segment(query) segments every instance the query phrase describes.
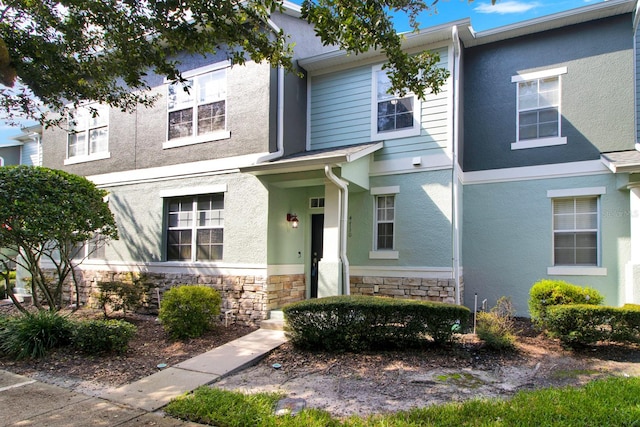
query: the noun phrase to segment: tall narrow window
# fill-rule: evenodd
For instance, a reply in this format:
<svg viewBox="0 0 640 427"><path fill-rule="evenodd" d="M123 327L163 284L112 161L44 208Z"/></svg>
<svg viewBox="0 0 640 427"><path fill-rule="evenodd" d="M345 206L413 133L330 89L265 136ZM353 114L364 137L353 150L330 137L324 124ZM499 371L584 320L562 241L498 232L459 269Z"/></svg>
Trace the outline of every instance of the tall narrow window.
<svg viewBox="0 0 640 427"><path fill-rule="evenodd" d="M395 195L382 195L376 197L376 223L375 250L394 250L395 202Z"/></svg>
<svg viewBox="0 0 640 427"><path fill-rule="evenodd" d="M598 204L598 197L577 197L573 198L553 199L554 257L554 265L577 266L598 266L598 235L599 231Z"/></svg>
<svg viewBox="0 0 640 427"><path fill-rule="evenodd" d="M418 111L420 105L416 97L412 94L408 94L403 97L388 92L391 86L391 83L386 70L382 70L380 65L373 68L372 81L373 104L372 111L372 139L382 139L397 138L417 135L420 131Z"/></svg>
<svg viewBox="0 0 640 427"><path fill-rule="evenodd" d="M108 121L109 111L108 106L97 104L91 104L77 109L69 116L69 129L67 149L67 159L87 158L90 161L92 157L99 158L104 158L108 151Z"/></svg>
<svg viewBox="0 0 640 427"><path fill-rule="evenodd" d="M167 261L196 261L221 260L223 254L224 208L224 194L205 195L182 197L169 199L167 203Z"/></svg>
<svg viewBox="0 0 640 427"><path fill-rule="evenodd" d="M180 83L168 85L168 140L209 135L226 130L226 68L194 76L188 79L184 84Z"/></svg>

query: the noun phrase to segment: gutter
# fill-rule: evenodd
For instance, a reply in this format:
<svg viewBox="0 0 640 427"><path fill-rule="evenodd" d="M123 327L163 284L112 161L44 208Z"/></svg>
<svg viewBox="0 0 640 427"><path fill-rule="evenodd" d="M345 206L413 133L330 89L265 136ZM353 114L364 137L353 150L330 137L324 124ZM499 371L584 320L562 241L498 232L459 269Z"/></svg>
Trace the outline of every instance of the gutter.
<svg viewBox="0 0 640 427"><path fill-rule="evenodd" d="M340 234L340 256L343 266L343 295L350 295L350 280L349 261L347 255L347 231L348 209L348 192L347 183L339 178L333 173L329 164L325 164L325 175L330 181L340 188L341 195L339 208L341 216L339 232Z"/></svg>
<svg viewBox="0 0 640 427"><path fill-rule="evenodd" d="M455 303L461 305L460 263L460 250L459 219L460 215L459 198L459 174L458 167L459 119L460 63L461 49L457 26L452 26L452 37L454 49L453 91L453 123L452 130L453 134L452 167L452 271L455 284Z"/></svg>
<svg viewBox="0 0 640 427"><path fill-rule="evenodd" d="M278 86L277 93L277 130L276 139L277 149L275 152L264 155L255 160L255 164L271 161L280 158L284 155L284 69L282 66L278 66L277 71L277 82ZM269 26L276 32L280 32L280 28L270 19L267 20Z"/></svg>

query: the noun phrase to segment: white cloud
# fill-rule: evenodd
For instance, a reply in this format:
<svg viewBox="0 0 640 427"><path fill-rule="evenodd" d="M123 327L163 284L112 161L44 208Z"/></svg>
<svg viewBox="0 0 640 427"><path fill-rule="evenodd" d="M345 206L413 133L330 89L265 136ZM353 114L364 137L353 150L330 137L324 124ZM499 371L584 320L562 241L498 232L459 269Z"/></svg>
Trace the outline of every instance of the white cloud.
<svg viewBox="0 0 640 427"><path fill-rule="evenodd" d="M532 2L513 0L498 2L494 5L490 3L483 3L474 8L475 11L479 13L490 14L510 14L525 13L541 5L537 2Z"/></svg>

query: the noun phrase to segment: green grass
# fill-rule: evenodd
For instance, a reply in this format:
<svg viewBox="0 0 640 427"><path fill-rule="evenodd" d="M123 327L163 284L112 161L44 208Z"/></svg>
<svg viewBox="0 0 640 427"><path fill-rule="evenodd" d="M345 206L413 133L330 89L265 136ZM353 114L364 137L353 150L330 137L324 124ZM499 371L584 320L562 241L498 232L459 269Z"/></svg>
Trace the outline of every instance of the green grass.
<svg viewBox="0 0 640 427"><path fill-rule="evenodd" d="M167 414L178 418L221 427L246 427L250 426L281 427L354 427L497 426L539 427L546 426L640 426L640 378L612 378L604 380L594 381L581 388L565 388L520 392L510 399L474 400L461 403L452 403L390 414L374 415L366 418L352 417L345 419L332 418L328 413L320 410L306 409L295 416L275 416L272 411L282 395L272 393L261 393L250 395L205 387L201 387L191 394L172 401L165 409Z"/></svg>

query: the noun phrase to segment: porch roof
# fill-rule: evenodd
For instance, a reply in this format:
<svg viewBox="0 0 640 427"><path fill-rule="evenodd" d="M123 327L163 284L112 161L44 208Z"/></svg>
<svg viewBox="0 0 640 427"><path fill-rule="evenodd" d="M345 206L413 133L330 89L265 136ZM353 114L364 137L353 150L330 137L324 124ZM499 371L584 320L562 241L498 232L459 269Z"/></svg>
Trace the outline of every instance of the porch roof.
<svg viewBox="0 0 640 427"><path fill-rule="evenodd" d="M383 142L374 142L362 144L336 147L318 150L307 151L285 156L273 161L253 165L240 168L240 171L257 175L274 174L318 170L324 169L324 165L328 164L333 165L353 162L375 152L383 147Z"/></svg>
<svg viewBox="0 0 640 427"><path fill-rule="evenodd" d="M636 150L626 150L628 151L623 151L604 153L601 154L601 161L614 173L635 173L640 172L640 151Z"/></svg>

